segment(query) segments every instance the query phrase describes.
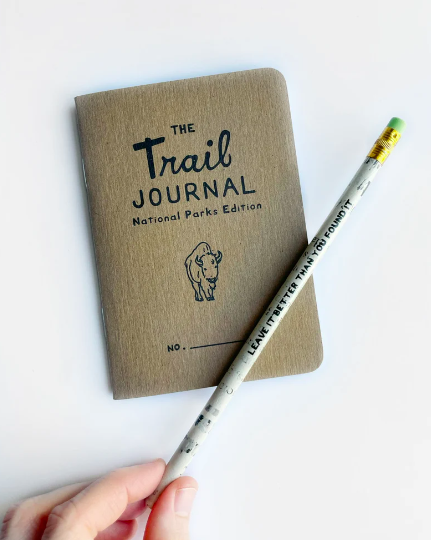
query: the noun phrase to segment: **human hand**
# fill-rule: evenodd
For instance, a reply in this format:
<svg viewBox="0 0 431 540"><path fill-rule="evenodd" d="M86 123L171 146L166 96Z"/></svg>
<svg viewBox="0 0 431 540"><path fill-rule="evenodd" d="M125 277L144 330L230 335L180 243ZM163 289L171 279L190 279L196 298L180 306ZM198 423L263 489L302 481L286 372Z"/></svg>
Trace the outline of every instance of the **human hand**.
<svg viewBox="0 0 431 540"><path fill-rule="evenodd" d="M31 498L11 508L5 515L0 540L130 540L137 530L136 518L146 509L145 498L151 494L160 482L165 468L164 461L160 459L151 463L119 469L91 483L76 484L64 487L49 493ZM162 493L152 509L143 540L189 540L189 517L191 507L197 488L197 483L192 477L181 477L170 484Z"/></svg>

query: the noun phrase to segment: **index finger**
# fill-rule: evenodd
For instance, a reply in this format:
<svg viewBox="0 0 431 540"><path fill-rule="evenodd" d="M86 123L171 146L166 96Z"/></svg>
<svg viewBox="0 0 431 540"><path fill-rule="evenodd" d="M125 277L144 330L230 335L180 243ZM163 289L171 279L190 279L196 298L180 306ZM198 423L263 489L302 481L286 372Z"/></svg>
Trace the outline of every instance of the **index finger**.
<svg viewBox="0 0 431 540"><path fill-rule="evenodd" d="M50 514L42 540L61 540L65 538L85 540L94 539L98 534L116 521L125 510L128 504L144 499L152 493L159 483L164 472L165 464L163 460L159 459L151 463L119 469L111 473L92 484L68 501L54 508Z"/></svg>

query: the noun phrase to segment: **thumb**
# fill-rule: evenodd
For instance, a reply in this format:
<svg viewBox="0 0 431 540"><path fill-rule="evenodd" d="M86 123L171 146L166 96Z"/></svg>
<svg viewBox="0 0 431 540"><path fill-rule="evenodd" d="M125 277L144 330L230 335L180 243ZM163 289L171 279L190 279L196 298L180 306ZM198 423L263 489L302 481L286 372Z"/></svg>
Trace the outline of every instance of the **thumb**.
<svg viewBox="0 0 431 540"><path fill-rule="evenodd" d="M167 486L158 499L153 508L149 517L144 538L144 540L189 540L189 518L192 505L198 486L197 482L192 477L180 477Z"/></svg>

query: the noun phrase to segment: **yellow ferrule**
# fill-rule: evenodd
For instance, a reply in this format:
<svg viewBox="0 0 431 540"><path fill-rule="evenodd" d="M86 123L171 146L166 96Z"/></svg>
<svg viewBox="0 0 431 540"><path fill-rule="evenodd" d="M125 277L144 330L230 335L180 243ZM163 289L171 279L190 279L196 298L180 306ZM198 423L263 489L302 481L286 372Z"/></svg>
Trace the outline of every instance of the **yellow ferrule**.
<svg viewBox="0 0 431 540"><path fill-rule="evenodd" d="M390 127L386 127L369 152L367 157L373 158L383 164L392 151L395 146L401 137L401 134L395 129Z"/></svg>

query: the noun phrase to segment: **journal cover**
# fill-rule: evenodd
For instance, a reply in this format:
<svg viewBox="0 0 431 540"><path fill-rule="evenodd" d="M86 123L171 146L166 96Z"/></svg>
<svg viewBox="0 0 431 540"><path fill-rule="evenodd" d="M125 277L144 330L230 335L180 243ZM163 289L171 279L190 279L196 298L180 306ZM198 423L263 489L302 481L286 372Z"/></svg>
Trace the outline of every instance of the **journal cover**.
<svg viewBox="0 0 431 540"><path fill-rule="evenodd" d="M122 89L81 96L75 99L101 296L114 399L119 399L173 392L217 385L236 353L307 244L307 240L286 85L283 75L272 69L253 70ZM322 361L322 348L313 284L311 279L249 374L248 380L303 373L316 369Z"/></svg>

